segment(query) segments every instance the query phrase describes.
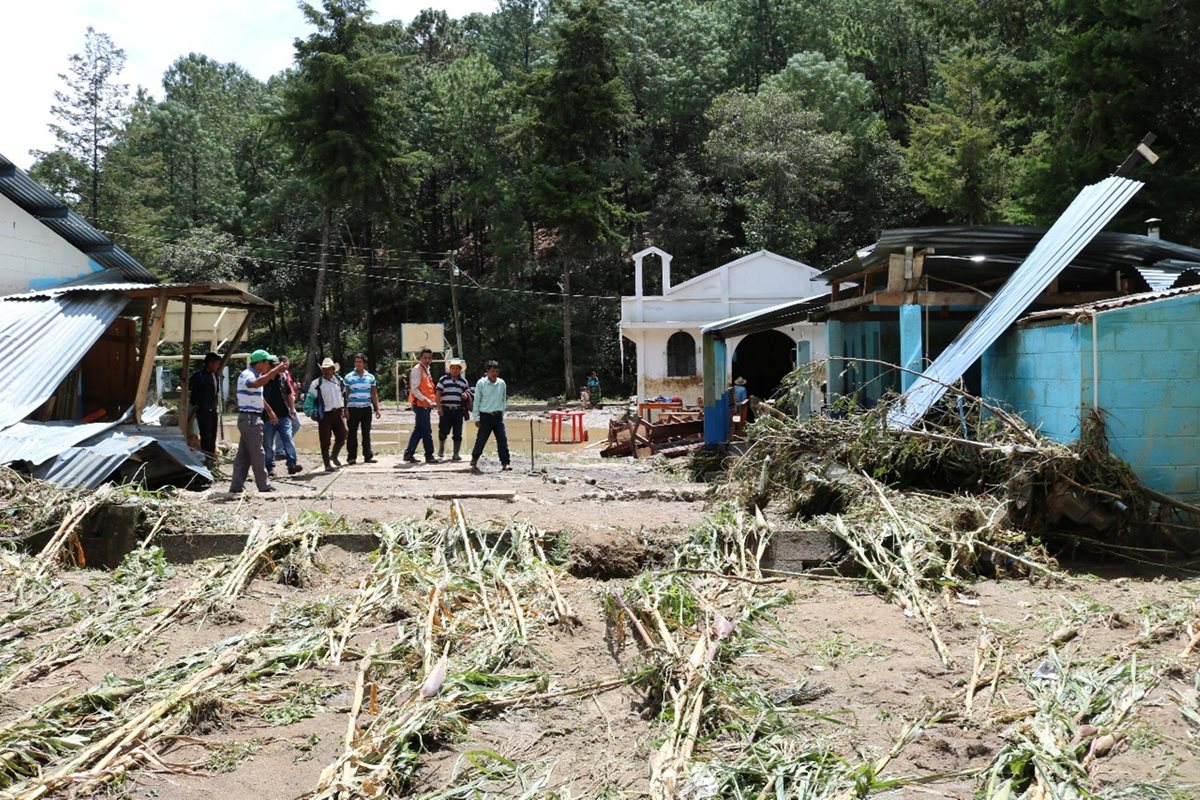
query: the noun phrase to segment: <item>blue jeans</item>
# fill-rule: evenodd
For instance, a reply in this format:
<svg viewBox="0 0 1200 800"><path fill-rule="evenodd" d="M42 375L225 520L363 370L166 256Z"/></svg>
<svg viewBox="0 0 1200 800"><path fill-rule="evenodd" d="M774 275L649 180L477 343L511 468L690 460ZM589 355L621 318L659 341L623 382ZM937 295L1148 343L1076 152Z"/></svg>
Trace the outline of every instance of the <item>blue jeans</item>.
<svg viewBox="0 0 1200 800"><path fill-rule="evenodd" d="M431 408L418 406L414 406L415 421L413 430L404 453L406 458L414 458L418 442L424 445L425 460L433 460L434 452L431 419Z"/></svg>
<svg viewBox="0 0 1200 800"><path fill-rule="evenodd" d="M293 468L298 461L293 439L293 422L290 416L281 416L276 424L264 419L264 448L266 456L266 464L269 471L273 470L278 453L282 453L288 467Z"/></svg>
<svg viewBox="0 0 1200 800"><path fill-rule="evenodd" d="M477 462L482 455L488 439L491 435L495 434L499 458L502 465L507 466L511 463L504 420L503 412L485 413L478 414L479 427L472 453L472 463Z"/></svg>

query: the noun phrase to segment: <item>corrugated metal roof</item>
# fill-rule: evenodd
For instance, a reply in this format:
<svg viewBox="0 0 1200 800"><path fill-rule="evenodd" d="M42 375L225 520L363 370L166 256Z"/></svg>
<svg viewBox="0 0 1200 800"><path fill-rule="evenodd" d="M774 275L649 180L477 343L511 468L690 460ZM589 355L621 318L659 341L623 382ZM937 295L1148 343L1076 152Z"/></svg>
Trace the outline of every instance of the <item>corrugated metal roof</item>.
<svg viewBox="0 0 1200 800"><path fill-rule="evenodd" d="M883 231L876 243L822 272L818 278L829 281L885 266L892 254L903 253L909 245L917 251L933 248L934 254L926 258L925 274L950 275L965 281L1008 276L1024 261L1048 231L1042 228L1015 226L942 226L938 227L893 229ZM1075 256L1065 269L1063 277L1102 282L1118 270L1152 266L1177 274L1184 269L1195 268L1200 259L1200 249L1143 235L1101 231Z"/></svg>
<svg viewBox="0 0 1200 800"><path fill-rule="evenodd" d="M1200 284L1131 295L1064 308L1043 310L1031 313L1020 319L1021 323L1059 318L1064 319L1071 319L1093 313L1102 313L1108 311L1196 294L1200 294Z"/></svg>
<svg viewBox="0 0 1200 800"><path fill-rule="evenodd" d="M236 285L227 283L187 284L154 284L127 282L103 282L91 275L81 279L43 290L30 291L0 297L0 301L26 302L32 301L36 302L54 298L102 293L128 293L148 290L165 293L171 302L182 302L190 296L195 304L272 310L273 304ZM96 275L110 274L109 270Z"/></svg>
<svg viewBox="0 0 1200 800"><path fill-rule="evenodd" d="M122 293L109 291L71 293L30 301L16 301L0 297L0 364L4 365L5 380L0 383L0 431L23 419L52 395L62 381L123 310L129 299Z"/></svg>
<svg viewBox="0 0 1200 800"><path fill-rule="evenodd" d="M114 422L81 424L70 420L39 422L20 421L0 432L0 464L24 462L37 466L53 458L61 452L113 427L120 423Z"/></svg>
<svg viewBox="0 0 1200 800"><path fill-rule="evenodd" d="M982 310L922 374L889 413L888 424L894 428L908 428L918 421L945 392L947 386L960 378L965 372L1002 333L1012 325L1037 297L1143 186L1141 182L1113 176L1082 191L1039 242L1025 261Z"/></svg>
<svg viewBox="0 0 1200 800"><path fill-rule="evenodd" d="M73 211L63 202L4 156L0 154L0 193L52 230L65 240L104 266L120 270L127 279L155 282L159 280L151 272L102 233Z"/></svg>
<svg viewBox="0 0 1200 800"><path fill-rule="evenodd" d="M701 329L702 334L716 334L723 338L727 338L772 329L777 327L807 320L812 311L823 308L832 298L828 292L820 295L791 301L771 307L740 315L709 324Z"/></svg>
<svg viewBox="0 0 1200 800"><path fill-rule="evenodd" d="M96 488L105 482L130 458L139 452L157 445L168 458L206 480L212 481L212 476L197 454L187 448L177 430L148 428L134 429L126 428L104 432L79 445L65 449L53 459L34 470L34 476L67 487Z"/></svg>

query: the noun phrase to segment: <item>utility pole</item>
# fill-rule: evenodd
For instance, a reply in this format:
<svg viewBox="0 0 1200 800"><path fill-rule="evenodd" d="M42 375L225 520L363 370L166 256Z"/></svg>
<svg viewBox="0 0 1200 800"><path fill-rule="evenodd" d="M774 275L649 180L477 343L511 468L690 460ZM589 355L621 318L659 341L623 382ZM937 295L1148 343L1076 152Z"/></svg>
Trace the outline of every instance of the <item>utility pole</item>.
<svg viewBox="0 0 1200 800"><path fill-rule="evenodd" d="M464 358L463 342L458 297L458 290L457 279L460 274L460 269L453 260L449 261L450 271L450 282L452 301L453 319L455 331L456 356L460 358Z"/></svg>
<svg viewBox="0 0 1200 800"><path fill-rule="evenodd" d="M564 256L563 265L562 296L563 335L564 357L564 401L569 403L574 393L574 385L572 335L571 280L570 257Z"/></svg>

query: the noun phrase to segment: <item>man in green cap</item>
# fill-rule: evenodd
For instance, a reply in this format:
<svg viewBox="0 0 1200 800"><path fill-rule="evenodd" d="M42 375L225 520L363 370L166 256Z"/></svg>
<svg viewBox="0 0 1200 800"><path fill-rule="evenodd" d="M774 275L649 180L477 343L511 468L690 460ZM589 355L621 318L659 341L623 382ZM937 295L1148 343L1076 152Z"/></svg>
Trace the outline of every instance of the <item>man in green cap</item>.
<svg viewBox="0 0 1200 800"><path fill-rule="evenodd" d="M233 464L230 493L241 493L249 471L253 469L256 486L260 492L272 492L277 490L270 485L266 467L263 418L264 412L272 422L277 422L274 412L264 403L263 386L278 376L286 367L282 364L271 367L270 363L275 357L261 348L250 354L248 368L239 374L237 382L237 392L239 444Z"/></svg>

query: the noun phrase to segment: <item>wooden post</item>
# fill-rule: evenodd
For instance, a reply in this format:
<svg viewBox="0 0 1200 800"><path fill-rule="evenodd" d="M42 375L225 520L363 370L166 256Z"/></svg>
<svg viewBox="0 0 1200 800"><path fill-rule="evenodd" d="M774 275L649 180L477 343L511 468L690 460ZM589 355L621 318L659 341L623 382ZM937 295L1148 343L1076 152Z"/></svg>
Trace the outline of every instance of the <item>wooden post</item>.
<svg viewBox="0 0 1200 800"><path fill-rule="evenodd" d="M142 339L144 343L137 387L134 403L134 417L136 422L140 424L148 390L148 384L154 364L154 359L162 330L168 303L167 295L165 291L158 294L150 325L148 330L143 330Z"/></svg>
<svg viewBox="0 0 1200 800"><path fill-rule="evenodd" d="M191 416L189 390L190 368L190 354L192 343L192 330L193 308L192 296L188 295L185 300L182 362L180 392L179 413L179 425L186 443L190 428L190 420Z"/></svg>
<svg viewBox="0 0 1200 800"><path fill-rule="evenodd" d="M246 309L246 316L233 337L229 340L226 353L222 357L221 366L225 366L237 348L242 342L248 329L254 313L251 309Z"/></svg>

